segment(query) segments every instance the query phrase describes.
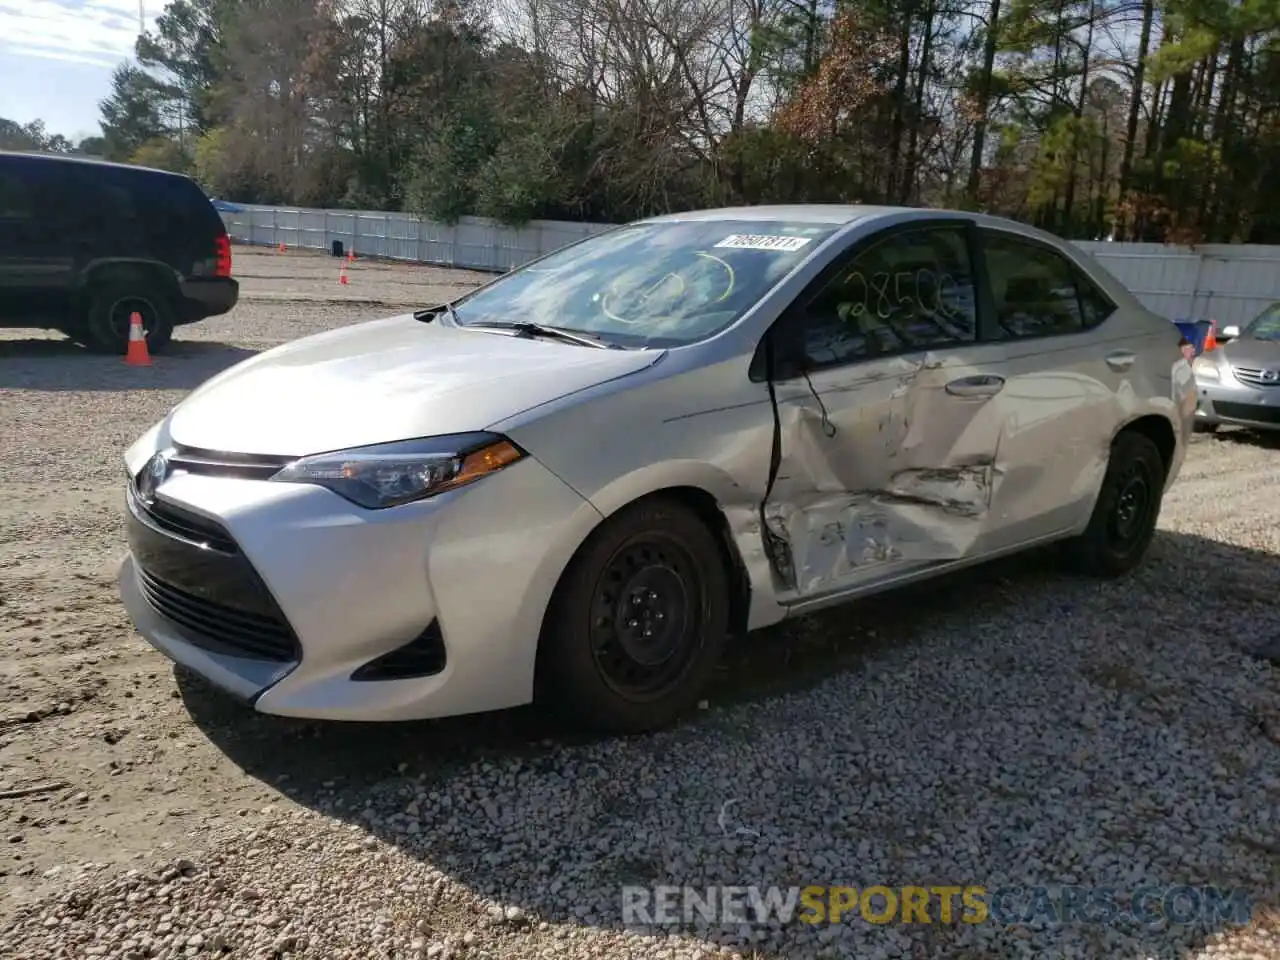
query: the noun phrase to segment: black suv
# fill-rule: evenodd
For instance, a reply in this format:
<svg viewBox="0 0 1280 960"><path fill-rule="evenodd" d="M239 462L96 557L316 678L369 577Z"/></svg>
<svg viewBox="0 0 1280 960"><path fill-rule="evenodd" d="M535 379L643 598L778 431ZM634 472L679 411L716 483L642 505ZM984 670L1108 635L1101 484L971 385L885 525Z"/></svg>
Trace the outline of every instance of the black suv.
<svg viewBox="0 0 1280 960"><path fill-rule="evenodd" d="M223 222L204 192L191 178L169 172L68 157L0 152L0 327L54 327L98 353L125 353L132 313L140 313L150 352L160 351L168 342L175 326L228 312L238 300L238 282L231 277L231 246Z"/></svg>

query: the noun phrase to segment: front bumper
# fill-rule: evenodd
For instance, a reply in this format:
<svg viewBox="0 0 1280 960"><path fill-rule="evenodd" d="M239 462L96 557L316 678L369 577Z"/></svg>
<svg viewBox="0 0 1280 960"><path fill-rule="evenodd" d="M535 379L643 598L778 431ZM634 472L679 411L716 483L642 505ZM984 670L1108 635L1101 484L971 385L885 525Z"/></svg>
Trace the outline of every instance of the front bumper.
<svg viewBox="0 0 1280 960"><path fill-rule="evenodd" d="M192 474L174 475L156 490L156 503L203 521L205 532L149 522L130 493L130 552L118 573L121 598L140 634L163 653L264 712L284 716L371 721L421 719L487 711L520 705L532 699L536 645L549 599L574 550L601 518L593 507L531 457L477 483L429 500L380 511L366 511L317 486ZM417 640L430 629L444 646L443 666L429 674L393 679L352 679L361 668Z"/></svg>
<svg viewBox="0 0 1280 960"><path fill-rule="evenodd" d="M1235 425L1265 430L1280 430L1280 387L1257 387L1239 383L1228 373L1223 380L1215 381L1197 377L1197 422L1218 425Z"/></svg>

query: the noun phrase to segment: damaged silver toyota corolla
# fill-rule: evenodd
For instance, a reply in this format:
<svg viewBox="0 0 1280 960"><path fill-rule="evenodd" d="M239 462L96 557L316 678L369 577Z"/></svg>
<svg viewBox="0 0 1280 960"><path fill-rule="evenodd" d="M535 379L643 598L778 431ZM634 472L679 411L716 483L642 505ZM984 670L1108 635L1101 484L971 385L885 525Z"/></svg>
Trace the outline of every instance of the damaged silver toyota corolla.
<svg viewBox="0 0 1280 960"><path fill-rule="evenodd" d="M426 718L512 707L537 698L600 729L635 732L666 724L692 705L729 635L1053 540L1084 570L1115 577L1139 564L1153 534L1163 494L1178 474L1195 410L1194 381L1173 329L1076 248L1014 222L963 213L860 207L797 206L732 209L664 216L611 230L554 253L446 305L300 340L253 357L200 387L127 451L130 553L119 574L123 600L140 631L157 648L268 714L358 720Z"/></svg>

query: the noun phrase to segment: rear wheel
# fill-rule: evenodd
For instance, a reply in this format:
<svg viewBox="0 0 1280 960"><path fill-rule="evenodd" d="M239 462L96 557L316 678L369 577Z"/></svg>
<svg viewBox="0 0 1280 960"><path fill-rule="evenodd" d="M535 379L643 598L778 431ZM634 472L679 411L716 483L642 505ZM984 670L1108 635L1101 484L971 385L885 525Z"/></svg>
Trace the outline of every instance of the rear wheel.
<svg viewBox="0 0 1280 960"><path fill-rule="evenodd" d="M695 512L675 501L655 498L630 507L606 521L580 549L557 588L539 646L539 699L547 706L578 723L609 733L636 733L664 726L694 705L705 680L720 656L729 625L729 581L717 540Z"/></svg>
<svg viewBox="0 0 1280 960"><path fill-rule="evenodd" d="M1089 525L1083 534L1066 545L1067 558L1072 567L1082 573L1104 577L1120 577L1140 565L1154 535L1161 505L1166 471L1162 457L1154 442L1144 435L1133 431L1123 431L1113 442L1106 473Z"/></svg>
<svg viewBox="0 0 1280 960"><path fill-rule="evenodd" d="M72 336L95 352L111 354L125 354L129 340L131 317L135 312L140 315L149 353L162 351L171 338L174 324L173 309L170 299L164 292L140 280L118 280L108 282L94 289L84 322L75 326Z"/></svg>

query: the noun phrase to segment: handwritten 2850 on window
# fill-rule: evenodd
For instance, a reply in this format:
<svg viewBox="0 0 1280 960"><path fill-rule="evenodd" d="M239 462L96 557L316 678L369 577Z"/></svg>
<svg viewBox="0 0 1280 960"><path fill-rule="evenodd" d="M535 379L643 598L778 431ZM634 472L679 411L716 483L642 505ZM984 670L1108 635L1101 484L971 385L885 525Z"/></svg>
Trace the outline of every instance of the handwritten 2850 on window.
<svg viewBox="0 0 1280 960"><path fill-rule="evenodd" d="M841 316L847 318L857 318L870 313L884 320L904 310L955 317L965 313L960 286L951 274L923 268L912 270L874 273L869 280L862 271L855 270L846 275L841 284Z"/></svg>

